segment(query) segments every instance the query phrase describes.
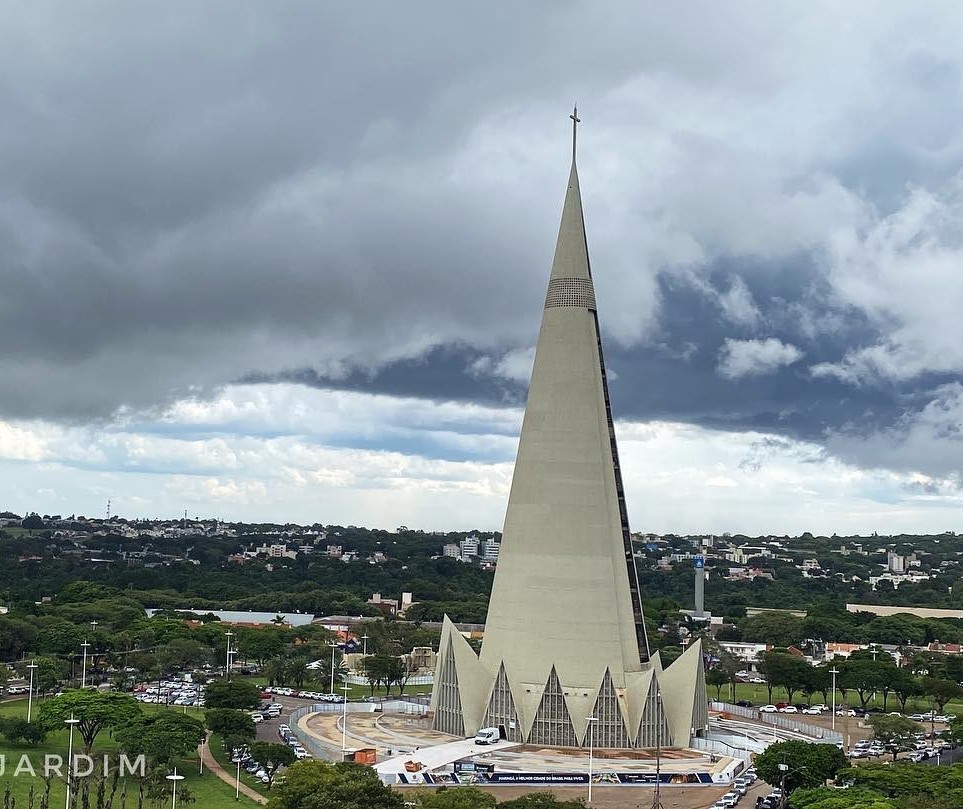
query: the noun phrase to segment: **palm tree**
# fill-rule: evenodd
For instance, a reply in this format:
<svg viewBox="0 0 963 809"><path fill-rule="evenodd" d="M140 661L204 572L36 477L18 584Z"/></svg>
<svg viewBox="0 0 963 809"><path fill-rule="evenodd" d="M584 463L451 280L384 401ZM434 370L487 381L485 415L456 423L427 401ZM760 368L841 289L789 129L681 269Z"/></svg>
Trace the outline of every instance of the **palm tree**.
<svg viewBox="0 0 963 809"><path fill-rule="evenodd" d="M265 663L263 671L268 680L270 686L284 686L289 679L288 672L289 672L288 663L282 658L272 658Z"/></svg>

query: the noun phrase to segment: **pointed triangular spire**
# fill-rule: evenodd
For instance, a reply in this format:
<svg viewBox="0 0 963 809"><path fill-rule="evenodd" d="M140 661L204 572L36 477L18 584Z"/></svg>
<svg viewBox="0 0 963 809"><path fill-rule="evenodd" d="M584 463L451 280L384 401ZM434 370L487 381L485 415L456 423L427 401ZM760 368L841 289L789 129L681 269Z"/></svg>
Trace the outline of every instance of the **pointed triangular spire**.
<svg viewBox="0 0 963 809"><path fill-rule="evenodd" d="M573 160L570 172L557 240L551 275L551 279L572 278L591 280L591 274L576 164Z"/></svg>

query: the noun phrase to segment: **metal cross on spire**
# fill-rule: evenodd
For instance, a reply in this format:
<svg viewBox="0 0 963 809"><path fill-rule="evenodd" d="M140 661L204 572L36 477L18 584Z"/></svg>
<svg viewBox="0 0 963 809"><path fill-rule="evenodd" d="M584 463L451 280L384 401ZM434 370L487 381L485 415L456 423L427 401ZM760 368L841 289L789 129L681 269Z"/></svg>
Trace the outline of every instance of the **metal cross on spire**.
<svg viewBox="0 0 963 809"><path fill-rule="evenodd" d="M573 122L573 144L572 148L573 158L573 163L574 163L576 156L577 125L581 122L577 114L577 104L573 109L573 113L569 116Z"/></svg>

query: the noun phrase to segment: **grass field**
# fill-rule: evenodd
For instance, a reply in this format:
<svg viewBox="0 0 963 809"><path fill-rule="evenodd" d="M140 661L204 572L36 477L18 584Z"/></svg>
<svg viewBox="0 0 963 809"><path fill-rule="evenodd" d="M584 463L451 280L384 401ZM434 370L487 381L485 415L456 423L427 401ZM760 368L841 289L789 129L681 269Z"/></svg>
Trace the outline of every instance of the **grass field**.
<svg viewBox="0 0 963 809"><path fill-rule="evenodd" d="M45 787L42 777L44 756L48 754L66 757L69 733L65 730L49 734L44 744L35 747L12 745L0 738L0 755L5 764L5 771L0 777L0 793L9 788L11 796L15 798L18 809L27 809L29 789L33 786L39 798ZM226 809L230 807L255 807L255 803L242 795L240 801L236 801L232 787L207 771L201 776L197 756L178 761L177 772L186 778L178 783L178 804L182 795L193 797L195 807L206 809ZM103 731L96 740L92 754L100 767L100 756L115 752L117 748L108 731ZM0 703L0 716L26 716L26 699ZM51 806L61 806L65 799L64 781L54 776L50 786ZM37 774L37 778L24 775L16 778L13 774L22 755L27 755ZM138 784L135 779L127 778L128 797L126 803L128 807L136 806ZM144 705L144 710L176 710L156 706ZM163 806L170 806L170 791L168 787L166 800L159 803ZM77 746L78 736L74 735L75 752L82 752L82 746ZM120 786L114 805L119 804ZM92 789L91 806L96 805Z"/></svg>
<svg viewBox="0 0 963 809"><path fill-rule="evenodd" d="M738 683L735 689L735 697L730 697L730 689L725 686L721 689L721 699L728 702L742 700L750 700L755 707L769 703L768 689L763 684ZM906 713L922 713L935 707L929 698L921 697L908 699L906 707ZM848 707L860 707L860 702L856 693L852 691L847 692L846 701L837 690L836 699L837 708L845 702ZM945 712L963 716L963 701L950 701L945 707ZM784 689L777 687L772 690L773 703L789 701ZM891 693L886 706L887 711L901 711L899 701ZM868 700L867 707L883 708L883 699L881 694L877 694L875 699ZM793 703L803 703L808 700L804 694L797 692L793 699ZM814 702L822 702L822 693L815 693L810 699ZM711 699L716 699L716 689L710 686L707 690Z"/></svg>

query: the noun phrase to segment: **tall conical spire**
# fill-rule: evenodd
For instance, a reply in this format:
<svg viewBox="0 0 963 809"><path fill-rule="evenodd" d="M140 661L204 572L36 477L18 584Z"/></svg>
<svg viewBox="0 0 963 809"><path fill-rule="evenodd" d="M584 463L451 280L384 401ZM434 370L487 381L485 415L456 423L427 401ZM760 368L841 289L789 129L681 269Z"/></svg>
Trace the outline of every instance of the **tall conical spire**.
<svg viewBox="0 0 963 809"><path fill-rule="evenodd" d="M481 652L476 660L449 620L444 625L432 702L433 726L448 733L472 733L482 721L504 724L504 736L521 742L569 746L584 745L590 714L607 743L618 746L648 743L666 725L657 697L661 669L650 665L608 390L574 154L578 117L573 111L573 158L537 345ZM674 744L685 744L696 717L694 703L704 699L704 686L697 688L700 671L693 670L663 709L678 709L679 718L672 723Z"/></svg>
<svg viewBox="0 0 963 809"><path fill-rule="evenodd" d="M596 691L607 667L614 675L617 689L625 687L624 672L639 672L648 655L634 568L603 360L576 165L572 162L522 429L481 656L481 660L495 670L503 660L508 676L543 685L554 661L562 685ZM589 645L581 651L573 635L583 636Z"/></svg>
<svg viewBox="0 0 963 809"><path fill-rule="evenodd" d="M576 160L576 148L577 126L580 121L575 108L571 117L573 121L572 144L572 160L551 273L551 278L576 278L591 280L591 272L588 253Z"/></svg>

